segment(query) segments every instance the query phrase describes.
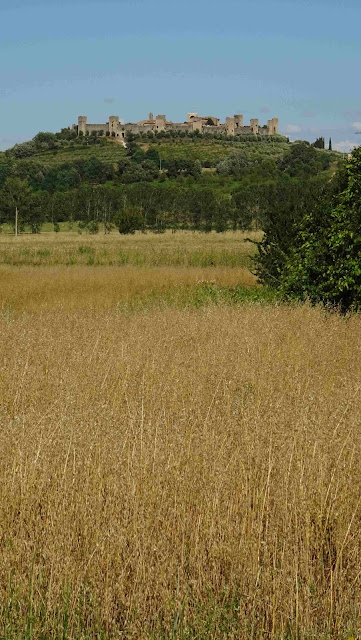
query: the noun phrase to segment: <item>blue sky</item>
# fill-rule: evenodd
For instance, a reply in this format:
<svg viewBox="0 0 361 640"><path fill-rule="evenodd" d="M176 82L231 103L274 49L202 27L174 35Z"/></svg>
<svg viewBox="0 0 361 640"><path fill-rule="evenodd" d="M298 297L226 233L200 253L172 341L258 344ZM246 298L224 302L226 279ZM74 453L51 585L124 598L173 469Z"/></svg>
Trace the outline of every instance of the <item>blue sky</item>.
<svg viewBox="0 0 361 640"><path fill-rule="evenodd" d="M4 149L18 142L32 138L39 130L56 131L75 122L79 114L88 115L88 122L105 122L109 115L118 115L126 121L138 121L150 112L165 113L172 121L183 121L189 110L224 117L236 113L243 113L246 120L258 116L262 123L276 115L280 120L280 131L294 140L300 138L312 141L319 136L332 137L334 148L344 151L361 142L361 136L353 133L361 128L361 54L360 27L361 9L357 0L284 0L222 0L165 1L129 0L0 0L0 148Z"/></svg>

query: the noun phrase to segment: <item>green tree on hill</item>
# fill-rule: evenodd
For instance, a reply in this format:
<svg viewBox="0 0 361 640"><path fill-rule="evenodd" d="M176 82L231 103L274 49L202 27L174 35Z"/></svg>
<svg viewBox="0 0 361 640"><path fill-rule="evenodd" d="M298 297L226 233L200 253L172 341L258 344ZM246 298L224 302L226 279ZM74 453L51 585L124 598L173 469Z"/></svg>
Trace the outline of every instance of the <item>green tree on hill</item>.
<svg viewBox="0 0 361 640"><path fill-rule="evenodd" d="M298 144L294 143L291 147L290 152L288 153L279 161L278 166L281 171L293 177L299 177L314 176L329 167L331 160L327 153L323 153L315 149L315 147L300 141Z"/></svg>
<svg viewBox="0 0 361 640"><path fill-rule="evenodd" d="M44 143L48 145L48 149L54 147L56 140L56 136L54 133L48 132L38 132L33 139L35 143L39 143L40 144Z"/></svg>
<svg viewBox="0 0 361 640"><path fill-rule="evenodd" d="M8 162L0 162L0 189L2 188L5 183L6 179L10 176L12 169L12 165Z"/></svg>
<svg viewBox="0 0 361 640"><path fill-rule="evenodd" d="M33 193L27 182L16 177L9 177L5 182L4 187L1 193L0 209L3 214L3 218L2 222L6 221L13 226L16 236L25 226L31 204L31 198Z"/></svg>
<svg viewBox="0 0 361 640"><path fill-rule="evenodd" d="M324 137L320 137L316 139L316 141L311 145L315 148L321 149L325 149L325 141Z"/></svg>

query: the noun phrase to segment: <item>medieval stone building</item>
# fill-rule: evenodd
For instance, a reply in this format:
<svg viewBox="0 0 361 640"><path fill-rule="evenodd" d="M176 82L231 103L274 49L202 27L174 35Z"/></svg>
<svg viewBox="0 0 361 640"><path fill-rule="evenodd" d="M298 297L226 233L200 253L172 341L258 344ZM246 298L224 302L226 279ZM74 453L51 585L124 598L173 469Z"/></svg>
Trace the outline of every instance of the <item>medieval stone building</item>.
<svg viewBox="0 0 361 640"><path fill-rule="evenodd" d="M78 130L78 134L89 135L93 132L100 132L104 135L121 138L124 138L127 132L136 133L178 131L190 132L198 131L202 133L208 132L213 133L221 133L234 136L247 134L264 135L278 135L278 118L274 118L268 121L267 125L260 127L258 119L251 119L249 126L244 126L243 121L243 115L237 114L232 117L227 117L226 122L222 124L219 118L211 116L200 116L196 113L188 113L186 122L176 123L167 120L165 115L158 115L154 118L152 113L150 113L148 119L135 123L129 123L125 124L121 123L118 116L110 116L108 122L103 124L88 124L86 116L78 116L78 125L73 125L73 128Z"/></svg>

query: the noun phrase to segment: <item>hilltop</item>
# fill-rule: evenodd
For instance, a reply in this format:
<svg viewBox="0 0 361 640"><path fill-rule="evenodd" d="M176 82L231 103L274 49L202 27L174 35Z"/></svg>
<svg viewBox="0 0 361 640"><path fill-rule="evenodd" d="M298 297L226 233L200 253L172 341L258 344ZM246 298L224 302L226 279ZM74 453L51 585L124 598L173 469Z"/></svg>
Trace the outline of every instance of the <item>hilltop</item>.
<svg viewBox="0 0 361 640"><path fill-rule="evenodd" d="M39 231L46 220L55 223L71 220L83 221L87 229L95 233L101 223L111 226L115 224L125 233L137 229L191 228L207 231L261 227L272 203L276 206L279 197L291 207L295 194L311 191L303 186L303 182L328 182L342 158L341 154L317 148L307 142L290 143L287 138L277 135L255 135L229 136L224 134L169 132L138 134L128 132L125 141L93 132L89 135L79 136L74 129L64 129L57 134L40 132L31 141L16 145L0 155L0 224L8 221L13 225L15 201L20 198L19 205L23 228L30 227L32 231Z"/></svg>
<svg viewBox="0 0 361 640"><path fill-rule="evenodd" d="M251 156L273 156L278 157L286 153L290 146L288 138L279 135L258 137L253 135L239 137L205 134L175 135L174 134L143 135L129 134L130 139L135 140L141 149L145 151L152 149L156 150L161 160L166 161L175 158L189 159L193 161L199 161L205 167L215 167L218 161L241 150ZM39 162L51 165L57 165L74 160L88 158L92 155L103 161L114 162L128 155L123 143L115 138L91 135L78 137L74 131L66 129L56 134L46 133L39 133L31 141L16 145L12 148L0 154L1 160L32 158Z"/></svg>

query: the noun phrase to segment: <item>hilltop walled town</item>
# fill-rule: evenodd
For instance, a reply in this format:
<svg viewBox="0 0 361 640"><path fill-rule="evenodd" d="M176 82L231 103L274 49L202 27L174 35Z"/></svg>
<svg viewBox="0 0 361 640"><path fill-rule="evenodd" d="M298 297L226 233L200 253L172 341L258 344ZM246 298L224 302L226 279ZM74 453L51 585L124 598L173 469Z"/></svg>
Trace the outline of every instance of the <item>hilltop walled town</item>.
<svg viewBox="0 0 361 640"><path fill-rule="evenodd" d="M155 133L160 132L175 131L208 133L219 133L232 136L249 134L260 135L278 135L279 131L278 118L273 118L268 121L266 125L260 126L258 118L251 119L249 125L243 125L243 115L237 113L232 117L227 117L225 123L221 123L219 118L212 116L200 116L196 113L188 113L186 122L176 123L167 120L166 115L158 115L154 118L153 113L149 113L148 119L143 120L136 123L131 123L123 124L120 120L118 116L110 116L108 122L103 124L88 124L87 120L87 116L79 116L77 125L73 124L73 129L77 129L78 135L88 135L94 132L108 136L120 138L125 138L126 132L131 132L135 134L146 133L151 131Z"/></svg>

